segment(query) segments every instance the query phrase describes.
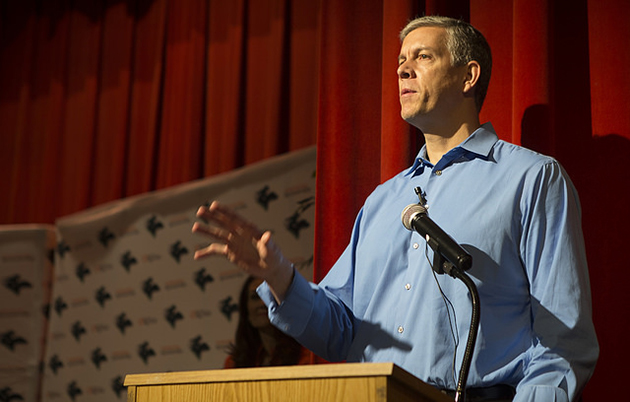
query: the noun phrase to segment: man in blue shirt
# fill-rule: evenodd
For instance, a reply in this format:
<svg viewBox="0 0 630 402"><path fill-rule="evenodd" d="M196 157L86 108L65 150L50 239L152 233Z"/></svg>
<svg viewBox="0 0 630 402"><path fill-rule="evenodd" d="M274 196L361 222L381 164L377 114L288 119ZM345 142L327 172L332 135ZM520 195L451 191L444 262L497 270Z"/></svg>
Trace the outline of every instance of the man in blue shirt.
<svg viewBox="0 0 630 402"><path fill-rule="evenodd" d="M427 16L411 21L403 30L398 72L402 118L422 131L426 142L411 167L376 188L367 199L356 220L349 245L323 281L317 286L294 274L292 264L285 259L268 232L264 233L218 203L200 209L197 215L212 223L211 227L195 224L192 230L212 237L213 243L195 253L195 258L222 254L248 272L266 280L258 290L269 309L270 321L320 356L330 361L375 362L391 361L441 390L455 390L467 338L471 306L469 294L462 282L433 272L433 252L419 234L405 229L399 216L406 205L419 202L413 188L421 187L429 216L473 257L473 267L467 272L480 292L481 320L467 385L479 391L480 400L576 401L594 369L599 350L591 317L590 292L578 196L565 171L556 160L498 139L491 123L480 125L479 114L490 79L491 52L483 36L469 24L449 18Z"/></svg>

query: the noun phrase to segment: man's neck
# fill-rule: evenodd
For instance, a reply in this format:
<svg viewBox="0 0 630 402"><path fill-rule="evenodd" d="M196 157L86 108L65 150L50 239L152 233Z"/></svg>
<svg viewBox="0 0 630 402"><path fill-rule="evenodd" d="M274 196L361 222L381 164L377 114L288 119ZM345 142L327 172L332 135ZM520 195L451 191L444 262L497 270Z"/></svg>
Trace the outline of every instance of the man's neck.
<svg viewBox="0 0 630 402"><path fill-rule="evenodd" d="M426 147L427 156L430 162L434 164L438 163L442 156L460 144L480 126L479 120L474 120L474 119L469 122L465 122L452 127L441 127L440 129L423 131Z"/></svg>

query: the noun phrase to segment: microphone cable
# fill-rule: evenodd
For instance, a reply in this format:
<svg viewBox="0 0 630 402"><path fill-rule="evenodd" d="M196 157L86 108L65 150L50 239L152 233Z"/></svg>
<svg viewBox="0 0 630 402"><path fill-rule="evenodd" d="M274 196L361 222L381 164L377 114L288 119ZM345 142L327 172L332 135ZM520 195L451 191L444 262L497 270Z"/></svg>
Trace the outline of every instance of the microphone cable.
<svg viewBox="0 0 630 402"><path fill-rule="evenodd" d="M452 373L454 384L457 384L456 358L459 344L459 334L458 330L456 313L453 305L449 298L445 295L437 277L436 271L433 266L433 265L428 256L428 243L425 243L425 257L428 263L431 268L434 279L440 294L444 302L449 322L450 329L454 344L454 348L452 364ZM451 309L453 313L451 317Z"/></svg>

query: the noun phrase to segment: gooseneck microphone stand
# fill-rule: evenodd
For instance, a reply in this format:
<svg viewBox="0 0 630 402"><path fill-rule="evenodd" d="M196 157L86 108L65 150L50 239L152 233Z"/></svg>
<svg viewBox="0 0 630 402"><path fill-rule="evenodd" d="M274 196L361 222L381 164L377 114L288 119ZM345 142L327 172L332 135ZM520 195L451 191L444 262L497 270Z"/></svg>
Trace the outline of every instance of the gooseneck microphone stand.
<svg viewBox="0 0 630 402"><path fill-rule="evenodd" d="M471 296L472 302L472 312L468 337L460 371L457 387L455 393L455 402L464 402L466 397L465 389L477 336L480 318L480 304L479 295L475 284L464 271L472 266L472 257L468 254L457 244L448 244L442 245L436 238L444 238L445 234L427 217L425 205L426 201L422 195L419 186L415 190L420 200L420 204L411 204L404 209L401 217L404 225L408 230L415 230L423 236L434 252L433 270L440 275L445 273L454 278L459 279L465 284ZM418 224L418 219L425 219L424 223ZM453 247L457 248L456 252L457 256L454 256ZM444 253L444 248L448 248L448 252Z"/></svg>
<svg viewBox="0 0 630 402"><path fill-rule="evenodd" d="M479 295L476 286L467 274L457 268L451 269L449 274L453 277L459 279L465 284L469 291L472 299L472 312L468 337L459 376L455 397L455 401L465 401L465 388L473 354L479 325L480 313L480 304Z"/></svg>
<svg viewBox="0 0 630 402"><path fill-rule="evenodd" d="M461 402L465 401L465 389L475 345L478 331L480 316L480 301L478 292L476 286L470 277L465 273L463 269L446 260L439 250L439 246L435 245L431 246L431 241L428 242L434 251L434 259L433 268L436 273L441 274L445 273L454 278L459 279L465 284L471 296L472 312L469 331L465 350L460 370L458 382L455 394L455 402Z"/></svg>

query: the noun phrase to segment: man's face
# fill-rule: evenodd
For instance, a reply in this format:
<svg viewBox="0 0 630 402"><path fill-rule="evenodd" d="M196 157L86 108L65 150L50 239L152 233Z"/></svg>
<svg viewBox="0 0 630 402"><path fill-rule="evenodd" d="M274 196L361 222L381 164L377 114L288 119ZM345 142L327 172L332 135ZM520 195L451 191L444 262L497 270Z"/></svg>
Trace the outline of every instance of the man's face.
<svg viewBox="0 0 630 402"><path fill-rule="evenodd" d="M429 127L433 127L443 119L447 119L455 112L462 98L462 87L465 76L465 67L452 67L451 56L446 44L447 33L444 28L432 27L423 27L414 30L407 35L402 44L399 59L398 78L402 118L422 130Z"/></svg>

